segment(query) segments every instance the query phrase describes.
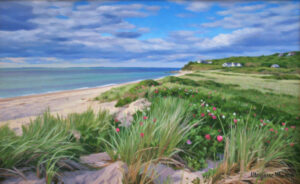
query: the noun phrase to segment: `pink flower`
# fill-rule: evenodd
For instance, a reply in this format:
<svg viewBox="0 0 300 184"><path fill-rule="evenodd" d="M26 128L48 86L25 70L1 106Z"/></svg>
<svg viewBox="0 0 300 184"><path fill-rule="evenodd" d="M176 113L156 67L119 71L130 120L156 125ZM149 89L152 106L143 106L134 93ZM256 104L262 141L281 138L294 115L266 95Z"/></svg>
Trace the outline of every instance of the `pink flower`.
<svg viewBox="0 0 300 184"><path fill-rule="evenodd" d="M223 139L224 138L220 135L218 135L217 138L218 142L221 142Z"/></svg>
<svg viewBox="0 0 300 184"><path fill-rule="evenodd" d="M116 117L114 120L116 123L119 122L119 121Z"/></svg>
<svg viewBox="0 0 300 184"><path fill-rule="evenodd" d="M263 121L264 120L260 119L260 122L263 123Z"/></svg>
<svg viewBox="0 0 300 184"><path fill-rule="evenodd" d="M140 122L141 127L143 124L143 122Z"/></svg>
<svg viewBox="0 0 300 184"><path fill-rule="evenodd" d="M206 115L203 113L201 113L201 117L204 117Z"/></svg>
<svg viewBox="0 0 300 184"><path fill-rule="evenodd" d="M262 124L265 126L268 124L264 123Z"/></svg>
<svg viewBox="0 0 300 184"><path fill-rule="evenodd" d="M286 126L285 131L288 131L288 128Z"/></svg>
<svg viewBox="0 0 300 184"><path fill-rule="evenodd" d="M234 119L234 120L235 125L238 121L237 119Z"/></svg>
<svg viewBox="0 0 300 184"><path fill-rule="evenodd" d="M294 145L294 143L290 143L290 146L293 147Z"/></svg>
<svg viewBox="0 0 300 184"><path fill-rule="evenodd" d="M194 119L196 116L196 114L193 114Z"/></svg>
<svg viewBox="0 0 300 184"><path fill-rule="evenodd" d="M202 103L201 106L204 107L204 103Z"/></svg>
<svg viewBox="0 0 300 184"><path fill-rule="evenodd" d="M143 119L146 120L149 118L146 116L144 116Z"/></svg>
<svg viewBox="0 0 300 184"><path fill-rule="evenodd" d="M213 107L213 110L216 111L216 107Z"/></svg>
<svg viewBox="0 0 300 184"><path fill-rule="evenodd" d="M220 128L219 130L218 128L218 132L221 132Z"/></svg>
<svg viewBox="0 0 300 184"><path fill-rule="evenodd" d="M210 116L213 114L209 113L207 114Z"/></svg>
<svg viewBox="0 0 300 184"><path fill-rule="evenodd" d="M194 97L194 95L191 96Z"/></svg>
<svg viewBox="0 0 300 184"><path fill-rule="evenodd" d="M212 119L216 119L217 118L214 114L212 117Z"/></svg>
<svg viewBox="0 0 300 184"><path fill-rule="evenodd" d="M154 124L157 120L155 117L153 120Z"/></svg>
<svg viewBox="0 0 300 184"><path fill-rule="evenodd" d="M208 141L209 140L211 139L211 136L208 134L206 134L205 137Z"/></svg>
<svg viewBox="0 0 300 184"><path fill-rule="evenodd" d="M253 116L256 117L256 113L254 113Z"/></svg>
<svg viewBox="0 0 300 184"><path fill-rule="evenodd" d="M119 132L121 130L118 128L116 128L116 132Z"/></svg>
<svg viewBox="0 0 300 184"><path fill-rule="evenodd" d="M273 132L275 130L272 128L270 128L270 131Z"/></svg>
<svg viewBox="0 0 300 184"><path fill-rule="evenodd" d="M286 123L282 122L282 126L285 126Z"/></svg>
<svg viewBox="0 0 300 184"><path fill-rule="evenodd" d="M144 133L140 133L140 135L143 139L144 136Z"/></svg>
<svg viewBox="0 0 300 184"><path fill-rule="evenodd" d="M191 140L188 139L186 143L189 145L193 144L192 143Z"/></svg>
<svg viewBox="0 0 300 184"><path fill-rule="evenodd" d="M158 92L157 88L154 92L157 94Z"/></svg>
<svg viewBox="0 0 300 184"><path fill-rule="evenodd" d="M295 129L297 127L295 126L291 126L292 129Z"/></svg>

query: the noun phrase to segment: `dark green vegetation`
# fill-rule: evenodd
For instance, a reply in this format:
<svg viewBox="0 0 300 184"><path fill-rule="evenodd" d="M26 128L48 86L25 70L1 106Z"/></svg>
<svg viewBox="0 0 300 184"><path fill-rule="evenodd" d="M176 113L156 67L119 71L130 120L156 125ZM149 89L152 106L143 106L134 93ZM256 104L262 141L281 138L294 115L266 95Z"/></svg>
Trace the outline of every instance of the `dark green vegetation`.
<svg viewBox="0 0 300 184"><path fill-rule="evenodd" d="M295 74L274 74L270 76L264 76L260 78L269 79L284 80L300 80L300 76Z"/></svg>
<svg viewBox="0 0 300 184"><path fill-rule="evenodd" d="M287 53L280 57L279 58L278 53L266 56L248 57L243 56L239 57L233 57L218 59L210 60L214 63L210 64L201 64L191 61L182 68L182 70L204 70L221 69L225 71L228 71L244 73L264 73L268 74L289 73L299 73L300 61L300 53L298 50L295 55L291 56L287 56ZM232 63L230 62L240 63L244 66L242 67L222 68L222 64L227 62ZM272 64L278 64L281 68L270 68Z"/></svg>

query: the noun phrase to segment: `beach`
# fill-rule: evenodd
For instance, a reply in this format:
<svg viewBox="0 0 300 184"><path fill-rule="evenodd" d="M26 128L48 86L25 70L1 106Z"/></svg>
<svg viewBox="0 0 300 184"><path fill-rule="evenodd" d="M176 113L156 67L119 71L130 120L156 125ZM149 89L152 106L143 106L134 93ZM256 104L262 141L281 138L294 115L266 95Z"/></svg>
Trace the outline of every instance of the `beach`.
<svg viewBox="0 0 300 184"><path fill-rule="evenodd" d="M99 101L92 100L96 97L102 93L107 91L112 88L135 83L139 81L133 81L114 85L99 87L85 89L69 90L58 92L49 93L24 96L8 98L4 98L0 99L0 126L7 124L11 129L18 130L21 126L29 123L31 119L33 119L44 112L49 108L50 112L55 115L56 114L63 116L65 116L71 113L80 113L85 111L89 108L92 108L95 112L100 110L102 106ZM179 71L181 72L175 74L174 76L178 76L183 75L190 72ZM162 77L155 79L156 80L162 79Z"/></svg>

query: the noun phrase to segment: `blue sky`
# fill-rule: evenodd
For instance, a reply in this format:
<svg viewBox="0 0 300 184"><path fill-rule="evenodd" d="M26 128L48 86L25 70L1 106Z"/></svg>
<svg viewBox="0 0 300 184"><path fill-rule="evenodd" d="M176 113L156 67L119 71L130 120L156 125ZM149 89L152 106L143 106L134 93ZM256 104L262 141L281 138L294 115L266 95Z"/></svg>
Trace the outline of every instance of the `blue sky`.
<svg viewBox="0 0 300 184"><path fill-rule="evenodd" d="M217 1L180 1L147 0L143 1L22 1L0 1L0 67L44 66L48 67L85 66L109 66L124 67L128 66L147 67L180 67L192 60L221 58L232 56L246 56L267 55L272 53L299 50L300 24L299 26L300 1L231 1L227 2Z"/></svg>

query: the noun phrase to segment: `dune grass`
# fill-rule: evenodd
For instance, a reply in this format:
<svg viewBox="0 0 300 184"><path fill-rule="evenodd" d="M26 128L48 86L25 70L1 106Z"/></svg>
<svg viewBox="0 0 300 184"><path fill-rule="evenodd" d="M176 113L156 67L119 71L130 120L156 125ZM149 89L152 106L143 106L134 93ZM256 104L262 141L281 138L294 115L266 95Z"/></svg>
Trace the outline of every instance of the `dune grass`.
<svg viewBox="0 0 300 184"><path fill-rule="evenodd" d="M109 145L107 150L111 157L115 159L119 159L127 163L129 169L127 179L131 183L135 183L137 176L143 168L147 167L153 163L164 160L165 161L172 162L170 157L181 151L178 146L181 141L183 140L185 135L189 130L192 127L186 123L189 121L188 111L189 113L189 105L186 101L176 98L158 98L154 100L149 111L142 113L138 113L135 118L132 125L129 127L117 129L111 136L111 141L107 144Z"/></svg>
<svg viewBox="0 0 300 184"><path fill-rule="evenodd" d="M284 177L276 176L274 172L281 172L282 175L286 174L290 174L290 170L291 166L295 166L297 163L294 158L296 156L291 145L294 141L295 136L290 132L283 130L275 131L266 127L261 127L256 121L248 121L247 119L243 119L236 127L233 123L226 136L226 143L224 151L224 159L213 176L213 183L226 183L243 181L264 182L263 178L249 177L249 172L264 173L273 172L274 177L268 178L268 182L286 183L292 183L292 177ZM227 175L232 178L228 180Z"/></svg>
<svg viewBox="0 0 300 184"><path fill-rule="evenodd" d="M0 129L0 168L12 169L22 167L27 167L29 166L35 168L37 175L46 177L46 182L50 184L54 176L55 177L57 172L62 165L69 165L65 163L65 159L75 159L81 153L84 151L81 145L75 142L73 135L70 131L70 127L61 117L54 117L50 115L49 110L40 116L30 123L29 126L23 127L23 133L21 136L17 136L6 127Z"/></svg>
<svg viewBox="0 0 300 184"><path fill-rule="evenodd" d="M80 113L74 113L69 115L66 119L67 122L72 126L73 132L79 134L80 138L79 137L79 141L87 152L97 152L104 151L104 144L102 140L102 139L107 137L109 133L111 123L113 118L112 117L109 113L108 111L100 111L96 114L90 109L89 108L86 112Z"/></svg>

